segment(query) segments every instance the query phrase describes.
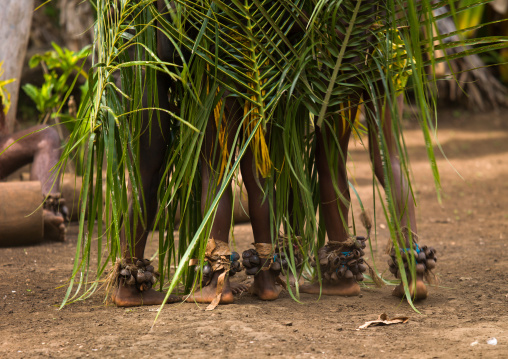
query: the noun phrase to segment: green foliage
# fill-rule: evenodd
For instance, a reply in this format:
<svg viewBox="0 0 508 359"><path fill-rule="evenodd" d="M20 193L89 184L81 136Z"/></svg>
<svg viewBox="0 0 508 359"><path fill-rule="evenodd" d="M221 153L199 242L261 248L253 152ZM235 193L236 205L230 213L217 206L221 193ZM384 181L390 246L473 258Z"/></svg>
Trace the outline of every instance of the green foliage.
<svg viewBox="0 0 508 359"><path fill-rule="evenodd" d="M59 47L56 43L52 43L54 50L41 54L34 55L29 61L29 66L33 68L42 64L44 71L45 69L43 86L39 87L29 84L23 85L23 90L35 103L38 111L41 113L42 117L46 117L50 113L55 112L61 104L70 87L71 74L76 73L81 76L86 80L89 76L82 69L85 59L90 55L91 47L87 46L79 51L75 52L68 49Z"/></svg>
<svg viewBox="0 0 508 359"><path fill-rule="evenodd" d="M189 258L204 258L204 251L219 200L238 171L240 160L249 146L257 140L258 130L271 129L268 140L270 171L262 187L270 207L273 243L277 240L279 228L284 227L291 245L299 246L306 256L303 268L297 268L292 250L287 254L291 274L321 277L309 264L309 258L324 242L323 223L317 222L315 214L320 200L314 163L316 126L355 125L347 114L361 97L368 105L367 115L374 126L382 128L387 110L393 118L391 130L401 161L401 174L410 182L409 169L396 102L397 94L411 90L419 109L417 117L422 130L437 189L440 182L432 145L436 127L434 101L427 91L428 77L425 69L450 58L425 57L436 49L463 46L466 40L443 44L440 36L424 38L422 30L431 35L436 19L431 11L451 2L424 0L418 3L395 0L376 1L346 0L245 1L177 0L172 11L160 14L152 0L124 1L96 0L97 15L94 65L89 74L89 91L80 105L76 125L61 160L62 167L77 146L86 145L87 155L83 167L84 178L79 238L72 277L63 303L88 297L98 288L98 281L107 266L121 256L120 231L125 230L129 251L133 248L133 236L138 220L145 225L147 220L139 166L141 134L151 122L151 130L169 127L164 172L158 185L159 209L153 228L159 230L159 269L166 281L161 288L188 292L194 278L188 267ZM235 100L246 110L234 139L234 155L227 155L223 176L212 186L201 215L199 164L205 129L217 108L223 114L226 100ZM389 156L383 155L383 165L386 193L377 191L382 202L396 250L405 245L400 239L402 224L393 188L394 180ZM479 39L474 52L483 52L495 46L506 47L506 37ZM340 152L337 137L331 136L328 156L331 167L350 154ZM155 37L162 36L173 48L170 59L159 59ZM157 87L158 74L170 77L173 81L170 90ZM389 153L386 135L379 130L378 142L383 154ZM159 99L169 95L176 109L160 108ZM399 268L408 295L406 271L399 257ZM92 245L98 253L97 265L92 268ZM179 227L173 221L179 204L181 219ZM411 88L403 88L403 76L410 76ZM335 175L334 185L342 202L352 206L339 192ZM288 204L290 199L297 204L290 215ZM303 244L291 241L296 235L302 236ZM465 50L453 56L462 57L474 51ZM179 231L178 243L172 236L174 229ZM453 8L442 17L456 15ZM288 290L297 298L298 288ZM415 276L414 266L409 267L410 276ZM91 239L95 228L99 238ZM127 214L132 202L132 216ZM104 225L102 217L111 218ZM257 162L267 159L259 155Z"/></svg>

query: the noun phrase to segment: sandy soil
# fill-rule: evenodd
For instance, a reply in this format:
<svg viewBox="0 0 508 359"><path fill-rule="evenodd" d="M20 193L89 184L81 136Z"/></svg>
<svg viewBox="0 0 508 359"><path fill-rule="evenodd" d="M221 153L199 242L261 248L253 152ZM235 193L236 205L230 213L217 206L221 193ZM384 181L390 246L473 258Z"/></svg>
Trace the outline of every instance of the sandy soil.
<svg viewBox="0 0 508 359"><path fill-rule="evenodd" d="M238 357L243 358L271 356L304 358L321 357L424 358L475 357L508 358L508 261L505 257L508 243L508 180L508 126L502 113L473 114L457 111L441 112L439 139L450 163L438 154L443 186L443 202L438 204L421 134L413 124L409 123L406 138L417 190L420 241L438 249L439 260L436 272L441 286L430 288L430 298L416 305L420 314L390 295L392 287L364 288L360 297L350 298L301 296L301 302L295 302L286 292L275 302L262 302L245 293L233 303L210 312L194 304L167 305L152 328L156 307L125 309L104 305L101 293L88 300L57 310L65 289L57 287L64 285L72 267L77 231L75 223L70 227L68 243L45 243L32 247L0 248L0 357L20 358L40 356L47 357ZM355 161L353 170L363 201L372 208L371 174L367 155L361 147L352 147L351 153ZM410 317L409 323L357 330L364 322L376 319L383 311L390 316L405 315ZM374 255L380 268L385 271L387 257L382 253L389 234L383 218L376 222L378 249ZM235 235L239 251L247 248L253 240L249 223L235 227ZM487 339L497 338L497 345L487 345Z"/></svg>

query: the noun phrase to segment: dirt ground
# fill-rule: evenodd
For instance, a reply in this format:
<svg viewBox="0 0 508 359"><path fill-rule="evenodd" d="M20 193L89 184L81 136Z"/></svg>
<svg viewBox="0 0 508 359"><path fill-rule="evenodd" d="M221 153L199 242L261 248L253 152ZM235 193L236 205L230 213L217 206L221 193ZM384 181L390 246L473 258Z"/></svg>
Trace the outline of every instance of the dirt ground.
<svg viewBox="0 0 508 359"><path fill-rule="evenodd" d="M125 309L103 304L104 295L98 294L88 300L57 310L65 292L63 288L72 268L77 232L76 223L70 226L68 243L45 243L32 247L0 248L0 356L14 358L37 357L192 357L282 357L311 358L316 357L425 358L473 357L508 358L508 261L505 257L508 243L508 124L503 113L473 114L450 109L440 113L439 140L448 158L437 154L443 188L443 201L438 203L421 134L414 123L407 123L406 140L417 190L420 242L437 248L439 259L436 273L441 281L439 287L431 287L429 299L416 304L420 314L412 310L408 304L391 296L392 287L364 288L360 297L318 297L303 294L297 303L286 292L275 302L262 302L246 293L238 297L234 304L220 307L211 312L194 304L166 305L158 321L152 327L157 307ZM372 208L371 174L367 155L361 147L351 146L351 154L355 161L352 169L362 199L368 208ZM387 269L384 246L388 238L386 222L380 215L376 224L378 249L374 255L381 270ZM357 330L364 322L376 319L381 314L410 316L409 323ZM239 250L246 249L253 240L249 223L235 227L235 236ZM497 345L487 345L487 339L497 338Z"/></svg>

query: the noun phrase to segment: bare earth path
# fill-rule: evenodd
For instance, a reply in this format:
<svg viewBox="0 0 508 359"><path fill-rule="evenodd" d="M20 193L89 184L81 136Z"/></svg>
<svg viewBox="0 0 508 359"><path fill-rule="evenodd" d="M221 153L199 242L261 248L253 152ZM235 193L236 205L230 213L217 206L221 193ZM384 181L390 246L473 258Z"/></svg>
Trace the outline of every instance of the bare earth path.
<svg viewBox="0 0 508 359"><path fill-rule="evenodd" d="M465 180L460 178L442 156L438 154L443 186L443 201L441 206L437 201L421 135L409 123L406 138L417 190L420 242L437 247L439 258L437 272L441 282L439 288L430 288L430 298L417 305L420 315L390 295L391 288L365 288L361 297L351 298L316 297L301 294L301 303L294 302L286 292L275 302L261 302L247 294L236 299L235 304L219 307L210 313L194 304L167 305L152 330L156 307L124 309L104 305L100 294L85 302L76 303L61 310L56 309L65 290L54 288L64 285L71 271L76 241L77 226L72 225L68 243L45 243L34 247L0 248L0 358L49 357L121 357L138 358L179 357L183 358L226 357L246 358L267 356L304 358L353 357L384 358L463 358L467 357L506 358L508 354L508 124L502 112L475 115L445 111L441 115L439 138L448 159ZM359 191L367 207L372 208L371 174L366 152L358 146L350 148L354 163L350 170L355 174ZM374 255L381 270L387 269L384 246L388 238L388 230L379 210L376 224L378 249ZM376 319L384 311L390 316L410 315L409 323L361 330L355 330L367 321ZM235 237L239 251L246 248L253 242L249 223L235 227ZM498 343L495 347L485 342L494 336Z"/></svg>

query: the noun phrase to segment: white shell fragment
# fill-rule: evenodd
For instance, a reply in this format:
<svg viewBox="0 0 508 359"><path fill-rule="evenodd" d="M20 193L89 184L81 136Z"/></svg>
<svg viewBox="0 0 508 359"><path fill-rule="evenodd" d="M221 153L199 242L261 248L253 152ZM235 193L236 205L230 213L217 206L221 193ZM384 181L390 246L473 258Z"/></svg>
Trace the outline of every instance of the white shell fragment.
<svg viewBox="0 0 508 359"><path fill-rule="evenodd" d="M492 345L497 345L497 339L495 338L491 338L487 340L487 344Z"/></svg>

